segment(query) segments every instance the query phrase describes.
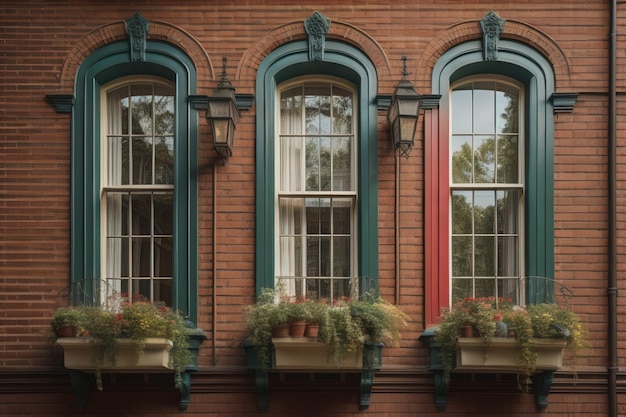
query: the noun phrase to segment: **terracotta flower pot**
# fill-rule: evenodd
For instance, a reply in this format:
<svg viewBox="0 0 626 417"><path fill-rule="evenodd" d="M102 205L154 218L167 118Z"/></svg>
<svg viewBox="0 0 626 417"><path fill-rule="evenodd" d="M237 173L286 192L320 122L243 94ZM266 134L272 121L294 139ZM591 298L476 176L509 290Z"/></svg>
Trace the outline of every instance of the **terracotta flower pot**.
<svg viewBox="0 0 626 417"><path fill-rule="evenodd" d="M461 327L460 332L461 337L474 337L474 327L471 325L465 325Z"/></svg>
<svg viewBox="0 0 626 417"><path fill-rule="evenodd" d="M65 326L57 328L56 327L55 331L58 337L76 337L77 333L77 328L74 326Z"/></svg>
<svg viewBox="0 0 626 417"><path fill-rule="evenodd" d="M305 333L305 337L312 337L317 338L319 333L319 326L315 324L310 324L306 326Z"/></svg>
<svg viewBox="0 0 626 417"><path fill-rule="evenodd" d="M300 321L294 321L289 323L289 336L292 337L304 337L305 330L306 328L306 324L304 320Z"/></svg>

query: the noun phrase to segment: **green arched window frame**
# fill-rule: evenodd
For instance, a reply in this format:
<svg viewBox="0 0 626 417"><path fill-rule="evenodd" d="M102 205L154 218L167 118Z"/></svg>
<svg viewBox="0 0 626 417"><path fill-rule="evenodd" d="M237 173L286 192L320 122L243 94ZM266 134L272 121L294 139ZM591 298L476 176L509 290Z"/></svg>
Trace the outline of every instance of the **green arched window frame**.
<svg viewBox="0 0 626 417"><path fill-rule="evenodd" d="M175 134L174 227L174 295L173 306L187 315L192 322L197 323L197 145L198 141L197 112L190 111L187 97L196 92L196 70L190 58L179 49L169 44L156 41L147 41L144 61L131 61L129 41L119 41L99 48L84 60L76 75L74 104L72 112L72 164L71 207L72 213L71 250L72 254L71 269L73 303L99 303L97 286L101 277L100 188L101 159L100 140L100 104L101 86L116 79L134 75L156 76L174 82L176 121Z"/></svg>
<svg viewBox="0 0 626 417"><path fill-rule="evenodd" d="M526 93L525 100L525 185L526 189L525 204L525 290L527 303L548 302L554 299L554 286L551 280L554 276L554 131L553 105L550 100L555 91L554 72L548 60L535 50L521 43L508 40L500 40L498 45L497 60L485 62L482 42L477 40L460 44L447 51L442 55L433 69L432 84L432 94L441 95L439 106L439 134L430 137L431 143L426 146L439 152L438 166L434 167L427 175L438 175L439 196L449 195L449 180L444 173L448 164L447 146L443 142L448 140L450 86L459 79L473 75L493 74L512 78L523 84ZM433 320L439 307L444 307L449 288L448 254L442 254L442 244L429 246L428 242L441 241L427 237L426 262L438 263L438 267L427 266L427 270L436 270L440 272L427 279L427 298L431 304L427 309L427 320ZM448 227L447 217L439 213L438 227L432 230L443 239ZM440 197L439 201L427 202L433 209L441 210L445 199Z"/></svg>
<svg viewBox="0 0 626 417"><path fill-rule="evenodd" d="M373 280L377 285L378 277L378 213L377 132L377 76L375 67L365 54L352 46L332 40L326 40L323 61L310 61L307 41L298 41L283 45L270 53L263 61L258 70L256 84L256 108L257 112L256 137L256 287L258 295L262 288L273 288L275 275L274 214L274 187L275 105L277 84L302 75L324 75L342 78L354 84L357 89L359 114L358 119L358 232L359 253L357 263L359 277Z"/></svg>

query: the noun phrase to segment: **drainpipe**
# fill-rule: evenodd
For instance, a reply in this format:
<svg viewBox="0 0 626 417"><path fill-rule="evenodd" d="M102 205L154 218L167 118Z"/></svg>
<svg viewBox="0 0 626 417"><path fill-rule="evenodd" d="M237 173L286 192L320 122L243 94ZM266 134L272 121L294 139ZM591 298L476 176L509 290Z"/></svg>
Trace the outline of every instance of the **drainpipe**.
<svg viewBox="0 0 626 417"><path fill-rule="evenodd" d="M395 167L396 171L395 180L395 255L395 274L396 278L395 285L395 304L399 306L400 298L400 257L400 153L397 154Z"/></svg>
<svg viewBox="0 0 626 417"><path fill-rule="evenodd" d="M217 213L217 200L216 196L217 184L217 163L213 163L213 181L212 186L213 208L212 206L213 213L212 218L213 254L212 252L213 259L212 276L213 280L212 289L212 340L213 344L212 355L212 363L215 367L217 363L217 349L216 345L217 335L217 313L216 315L217 307L217 261L216 263L217 249L216 239L217 227L216 221Z"/></svg>
<svg viewBox="0 0 626 417"><path fill-rule="evenodd" d="M609 257L608 286L607 290L608 316L608 354L609 358L607 370L609 417L617 417L617 407L616 376L618 368L617 357L617 294L616 261L616 32L617 0L612 0L610 14L609 55L609 110L608 127L609 147L608 151L609 223L608 237Z"/></svg>

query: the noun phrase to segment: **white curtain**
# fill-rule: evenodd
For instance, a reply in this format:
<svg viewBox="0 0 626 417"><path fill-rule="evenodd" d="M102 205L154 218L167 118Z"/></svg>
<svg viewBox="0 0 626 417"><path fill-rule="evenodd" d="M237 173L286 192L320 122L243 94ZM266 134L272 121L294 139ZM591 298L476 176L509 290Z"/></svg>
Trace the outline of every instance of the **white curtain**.
<svg viewBox="0 0 626 417"><path fill-rule="evenodd" d="M303 140L302 136L293 137L288 135L302 135L302 96L285 98L281 100L279 148L279 192L292 191L302 191L303 183L302 177L304 163ZM304 214L303 199L299 198L281 198L279 204L279 227L280 245L279 249L278 276L291 278L285 281L285 289L288 295L292 296L301 295L296 293L296 282L294 278L298 270L303 271L297 265L303 261L296 251L296 239L302 239L303 227L299 228L300 234L296 237L296 218L302 219ZM297 210L301 210L301 216L296 216Z"/></svg>
<svg viewBox="0 0 626 417"><path fill-rule="evenodd" d="M106 251L105 258L107 285L103 287L103 292L108 290L108 294L103 294L106 296L121 292L122 250L122 238L120 238L122 231L122 193L106 193ZM106 151L107 171L106 186L122 185L123 160L122 147L122 132L123 118L122 105L124 99L128 107L128 88L122 88L107 93L107 134L104 139L106 143L105 147Z"/></svg>

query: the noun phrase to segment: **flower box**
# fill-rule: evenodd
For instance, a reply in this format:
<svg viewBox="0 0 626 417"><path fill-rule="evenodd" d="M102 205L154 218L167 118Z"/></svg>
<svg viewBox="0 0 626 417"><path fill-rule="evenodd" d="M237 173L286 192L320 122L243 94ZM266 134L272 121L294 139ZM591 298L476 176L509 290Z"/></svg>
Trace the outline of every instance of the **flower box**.
<svg viewBox="0 0 626 417"><path fill-rule="evenodd" d="M457 342L455 370L478 372L498 371L503 372L520 372L524 369L520 366L521 344L513 338L494 337L487 344L482 338L474 337L469 338L459 337ZM534 340L537 357L535 364L537 371L559 369L562 365L563 352L568 342L564 339L543 338Z"/></svg>
<svg viewBox="0 0 626 417"><path fill-rule="evenodd" d="M281 370L299 370L350 369L359 370L363 369L363 347L359 346L357 350L353 352L349 352L340 360L329 357L327 346L325 343L317 341L316 338L298 337L289 337L285 338L273 338L272 343L274 347L274 369Z"/></svg>
<svg viewBox="0 0 626 417"><path fill-rule="evenodd" d="M63 337L57 339L56 343L64 349L64 364L65 368L89 372L95 372L99 370L110 372L172 372L174 369L169 356L169 352L172 347L172 341L162 338L146 338L142 353L138 348L129 338L117 338L117 348L115 364L105 360L103 364L98 364L99 346L92 337Z"/></svg>

